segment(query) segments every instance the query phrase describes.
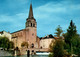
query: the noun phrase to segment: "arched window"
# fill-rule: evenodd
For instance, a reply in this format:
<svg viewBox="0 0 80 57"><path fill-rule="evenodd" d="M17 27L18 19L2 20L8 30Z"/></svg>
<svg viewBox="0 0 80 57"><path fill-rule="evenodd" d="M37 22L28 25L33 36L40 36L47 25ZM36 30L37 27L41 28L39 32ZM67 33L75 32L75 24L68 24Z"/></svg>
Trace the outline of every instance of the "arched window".
<svg viewBox="0 0 80 57"><path fill-rule="evenodd" d="M32 42L32 48L34 48L34 44Z"/></svg>
<svg viewBox="0 0 80 57"><path fill-rule="evenodd" d="M31 22L31 26L32 28L32 24Z"/></svg>
<svg viewBox="0 0 80 57"><path fill-rule="evenodd" d="M31 51L34 52L34 50Z"/></svg>
<svg viewBox="0 0 80 57"><path fill-rule="evenodd" d="M33 24L33 27L35 27L35 24Z"/></svg>

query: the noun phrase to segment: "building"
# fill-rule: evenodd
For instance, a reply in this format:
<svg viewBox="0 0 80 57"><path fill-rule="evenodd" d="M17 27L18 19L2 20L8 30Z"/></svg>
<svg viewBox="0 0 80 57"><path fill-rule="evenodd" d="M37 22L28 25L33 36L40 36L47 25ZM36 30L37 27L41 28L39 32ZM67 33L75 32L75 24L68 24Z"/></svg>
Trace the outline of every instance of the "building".
<svg viewBox="0 0 80 57"><path fill-rule="evenodd" d="M11 42L11 37L12 37L10 33L5 31L1 31L0 33L0 37L7 37Z"/></svg>
<svg viewBox="0 0 80 57"><path fill-rule="evenodd" d="M33 15L33 13L32 4L30 4L29 16L28 17L26 20L25 27L24 29L11 33L12 35L12 41L14 42L15 46L16 47L21 48L21 44L24 42L28 42L29 46L28 48L39 48L37 40L38 39L37 34L37 24L36 20Z"/></svg>
<svg viewBox="0 0 80 57"><path fill-rule="evenodd" d="M49 48L49 46L53 40L55 43L55 39L54 36L50 34L51 35L48 35L44 37L41 38L40 43L40 48Z"/></svg>

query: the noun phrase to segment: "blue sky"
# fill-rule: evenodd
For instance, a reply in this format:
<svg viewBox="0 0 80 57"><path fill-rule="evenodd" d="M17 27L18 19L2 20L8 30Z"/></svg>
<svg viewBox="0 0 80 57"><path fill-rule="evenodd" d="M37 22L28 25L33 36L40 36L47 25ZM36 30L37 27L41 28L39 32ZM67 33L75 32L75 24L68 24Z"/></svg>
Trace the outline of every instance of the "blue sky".
<svg viewBox="0 0 80 57"><path fill-rule="evenodd" d="M74 20L73 21L77 27L77 30L80 35L80 0L32 0L32 1L34 16L37 22L37 34L39 37L44 36L48 34L53 34L53 36L56 31L54 30L56 29L58 25L60 25L64 31L65 33L69 25L70 21L70 20ZM11 33L25 28L25 23L28 16L30 4L31 1L29 0L0 0L0 31L4 30L8 32L9 30Z"/></svg>

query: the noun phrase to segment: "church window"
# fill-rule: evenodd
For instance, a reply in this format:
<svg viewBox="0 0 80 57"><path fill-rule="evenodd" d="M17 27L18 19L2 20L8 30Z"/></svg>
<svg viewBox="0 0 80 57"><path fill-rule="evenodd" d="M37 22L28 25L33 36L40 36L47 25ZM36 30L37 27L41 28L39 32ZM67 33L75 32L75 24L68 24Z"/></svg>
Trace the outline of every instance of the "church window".
<svg viewBox="0 0 80 57"><path fill-rule="evenodd" d="M33 27L35 27L35 24L33 24Z"/></svg>
<svg viewBox="0 0 80 57"><path fill-rule="evenodd" d="M34 50L31 51L34 52Z"/></svg>
<svg viewBox="0 0 80 57"><path fill-rule="evenodd" d="M34 44L32 42L32 48L34 48Z"/></svg>
<svg viewBox="0 0 80 57"><path fill-rule="evenodd" d="M31 26L32 28L32 24L31 22Z"/></svg>
<svg viewBox="0 0 80 57"><path fill-rule="evenodd" d="M29 22L27 22L26 26L29 26Z"/></svg>

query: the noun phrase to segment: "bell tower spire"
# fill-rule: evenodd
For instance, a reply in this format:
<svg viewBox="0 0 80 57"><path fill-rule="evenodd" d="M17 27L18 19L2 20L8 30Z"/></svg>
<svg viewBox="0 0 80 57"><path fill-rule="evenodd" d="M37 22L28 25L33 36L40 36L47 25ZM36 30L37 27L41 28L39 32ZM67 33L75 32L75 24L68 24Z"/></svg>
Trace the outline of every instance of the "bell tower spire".
<svg viewBox="0 0 80 57"><path fill-rule="evenodd" d="M28 19L29 17L30 19L34 18L33 14L32 3L31 1L29 13Z"/></svg>
<svg viewBox="0 0 80 57"><path fill-rule="evenodd" d="M34 19L33 13L32 2L31 2L29 11L29 15L26 21L26 29L28 27L32 27L36 28L37 27L37 23L35 17Z"/></svg>

